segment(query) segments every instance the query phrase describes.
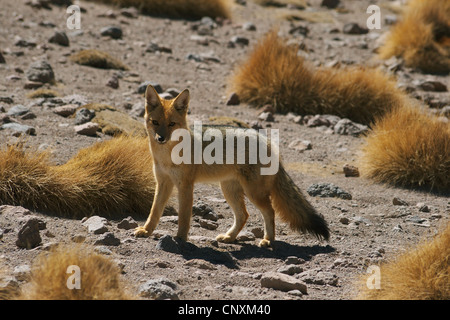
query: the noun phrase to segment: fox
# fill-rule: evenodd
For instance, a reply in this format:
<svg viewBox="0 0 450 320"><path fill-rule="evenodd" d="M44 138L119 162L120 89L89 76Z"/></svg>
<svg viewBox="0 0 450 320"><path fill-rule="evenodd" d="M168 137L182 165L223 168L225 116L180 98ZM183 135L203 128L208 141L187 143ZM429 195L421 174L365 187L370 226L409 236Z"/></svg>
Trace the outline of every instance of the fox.
<svg viewBox="0 0 450 320"><path fill-rule="evenodd" d="M177 237L187 242L192 213L194 185L198 183L219 183L224 197L234 214L234 222L227 232L216 237L217 242L230 243L235 241L239 233L243 228L249 216L245 203L245 196L249 199L261 213L264 221L264 237L259 243L259 247L272 247L275 240L275 214L282 218L293 230L314 235L320 240L324 239L328 241L330 234L329 227L323 216L317 212L304 196L299 188L293 181L279 161L278 171L272 174L261 174L261 168L269 166L258 160L251 163L233 161L209 163L203 158L200 162L188 163L174 163L172 153L179 141L174 138L178 129L188 130L190 134L190 143L194 145L199 137L193 132L188 123L187 115L189 110L190 94L189 89L184 90L172 99L161 98L153 86L148 85L145 92L145 105L144 122L148 135L150 151L153 159L153 171L156 182L154 198L148 218L143 226L138 226L134 231L135 237L146 237L151 236L158 224L164 209L175 187L178 191L178 226ZM208 141L200 141L203 151L209 146ZM260 137L261 133L255 133L253 137Z"/></svg>

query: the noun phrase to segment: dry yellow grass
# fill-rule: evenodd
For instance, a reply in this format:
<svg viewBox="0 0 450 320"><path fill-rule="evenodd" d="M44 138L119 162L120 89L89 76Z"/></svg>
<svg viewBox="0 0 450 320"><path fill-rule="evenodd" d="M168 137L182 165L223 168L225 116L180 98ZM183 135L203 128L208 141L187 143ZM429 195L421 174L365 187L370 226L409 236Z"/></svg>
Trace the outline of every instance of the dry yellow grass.
<svg viewBox="0 0 450 320"><path fill-rule="evenodd" d="M450 73L450 0L412 0L409 3L401 19L391 30L384 45L379 49L379 55L383 60L393 56L402 57L405 61L406 66L420 69L421 71L429 73Z"/></svg>
<svg viewBox="0 0 450 320"><path fill-rule="evenodd" d="M366 285L366 278L362 282L357 299L376 300L450 300L450 223L446 228L437 236L432 240L426 241L414 248L399 256L393 261L380 266L380 289L368 289Z"/></svg>
<svg viewBox="0 0 450 320"><path fill-rule="evenodd" d="M54 90L41 88L42 89L38 89L27 94L27 97L31 99L40 98L50 98L59 96L59 94L58 92Z"/></svg>
<svg viewBox="0 0 450 320"><path fill-rule="evenodd" d="M408 107L401 107L394 110L376 122L371 133L367 136L360 161L363 174L375 181L405 187L421 187L431 190L450 192L450 125L418 108Z"/></svg>
<svg viewBox="0 0 450 320"><path fill-rule="evenodd" d="M116 263L103 255L97 253L91 248L85 245L59 245L56 249L41 254L34 260L30 281L22 289L22 293L16 298L20 300L118 300L131 299L134 297L125 291L120 275L120 271ZM75 278L79 270L79 283ZM74 265L79 268L78 270L72 269Z"/></svg>
<svg viewBox="0 0 450 320"><path fill-rule="evenodd" d="M332 114L350 119L359 123L370 124L378 117L398 105L406 103L407 99L405 94L396 87L396 83L380 70L360 67L348 67L339 69L325 68L315 68L309 65L302 57L297 55L297 49L286 45L284 40L279 37L276 31L271 31L256 46L248 58L235 71L230 81L230 88L237 93L242 101L257 107L267 104L273 105L276 111L281 113L294 112L301 115L310 114Z"/></svg>
<svg viewBox="0 0 450 320"><path fill-rule="evenodd" d="M88 49L86 50L82 50L79 52L70 56L70 60L78 64L97 68L104 69L110 69L127 70L129 69L125 64L109 55L108 53L93 49Z"/></svg>
<svg viewBox="0 0 450 320"><path fill-rule="evenodd" d="M76 218L92 215L111 216L128 214L142 217L147 216L152 204L155 184L152 169L153 164L146 137L135 137L121 136L94 145L84 149L66 163L58 166L52 164L47 153L43 152L24 151L22 147L12 146L0 151L0 204L19 205L34 210L54 215Z"/></svg>
<svg viewBox="0 0 450 320"><path fill-rule="evenodd" d="M134 7L140 10L142 13L154 16L159 16L184 19L199 19L206 16L213 18L221 17L224 18L231 18L230 5L230 0L89 0L93 2L99 2L124 7Z"/></svg>

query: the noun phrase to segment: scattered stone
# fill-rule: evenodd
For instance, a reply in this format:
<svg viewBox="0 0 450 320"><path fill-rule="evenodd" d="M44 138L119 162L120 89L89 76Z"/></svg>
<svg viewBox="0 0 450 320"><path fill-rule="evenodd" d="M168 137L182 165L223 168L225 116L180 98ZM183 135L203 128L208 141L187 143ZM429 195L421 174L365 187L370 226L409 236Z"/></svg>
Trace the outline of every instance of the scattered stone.
<svg viewBox="0 0 450 320"><path fill-rule="evenodd" d="M263 113L259 114L258 119L262 121L271 122L273 122L275 120L272 112L261 112Z"/></svg>
<svg viewBox="0 0 450 320"><path fill-rule="evenodd" d="M80 234L76 234L71 237L71 241L77 243L83 243L86 239L86 237L85 236Z"/></svg>
<svg viewBox="0 0 450 320"><path fill-rule="evenodd" d="M27 281L30 279L31 273L31 269L29 265L19 265L14 268L13 274L15 278L19 281Z"/></svg>
<svg viewBox="0 0 450 320"><path fill-rule="evenodd" d="M422 203L417 203L416 207L418 208L420 212L430 212L430 208L426 204L421 202Z"/></svg>
<svg viewBox="0 0 450 320"><path fill-rule="evenodd" d="M38 82L47 83L54 82L55 80L55 76L53 70L51 66L47 61L43 60L32 62L26 72L27 79L30 81L34 81Z"/></svg>
<svg viewBox="0 0 450 320"><path fill-rule="evenodd" d="M285 265L281 267L277 270L277 272L293 276L291 275L297 274L303 272L303 268L298 265L291 264L289 265Z"/></svg>
<svg viewBox="0 0 450 320"><path fill-rule="evenodd" d="M138 223L130 216L126 218L125 218L120 222L119 222L117 226L119 229L123 229L128 230L133 229L137 227L138 227Z"/></svg>
<svg viewBox="0 0 450 320"><path fill-rule="evenodd" d="M240 99L237 93L233 92L234 93L231 93L226 102L226 105L230 105L232 106L239 105L240 103Z"/></svg>
<svg viewBox="0 0 450 320"><path fill-rule="evenodd" d="M294 256L288 256L284 262L287 265L293 265L304 264L306 261L302 258L301 258Z"/></svg>
<svg viewBox="0 0 450 320"><path fill-rule="evenodd" d="M107 232L103 234L94 242L94 245L101 245L112 246L116 246L120 245L121 241L111 232Z"/></svg>
<svg viewBox="0 0 450 320"><path fill-rule="evenodd" d="M307 292L307 288L304 282L295 278L295 277L287 275L282 273L274 272L268 272L263 274L260 281L262 287L271 288L276 290L285 291L298 290L305 295Z"/></svg>
<svg viewBox="0 0 450 320"><path fill-rule="evenodd" d="M347 200L351 200L352 198L351 194L338 187L331 183L319 183L311 185L307 190L307 191L310 196L329 197L336 197Z"/></svg>
<svg viewBox="0 0 450 320"><path fill-rule="evenodd" d="M264 234L264 229L261 227L255 227L250 230L251 234L252 232L254 236L256 238L263 238Z"/></svg>
<svg viewBox="0 0 450 320"><path fill-rule="evenodd" d="M19 283L15 277L11 276L4 276L0 277L0 295L2 299L6 299L10 298L12 299L20 293L20 287Z"/></svg>
<svg viewBox="0 0 450 320"><path fill-rule="evenodd" d="M343 167L343 169L345 177L359 177L360 175L359 170L357 167L347 164L346 163Z"/></svg>
<svg viewBox="0 0 450 320"><path fill-rule="evenodd" d="M309 32L310 31L308 27L301 25L297 26L293 26L289 31L289 34L294 35L300 35L306 38ZM301 49L303 45L303 49L307 47L303 44L302 44L298 47Z"/></svg>
<svg viewBox="0 0 450 320"><path fill-rule="evenodd" d="M344 34L359 35L363 34L367 34L369 30L360 26L356 23L348 23L344 25L343 32Z"/></svg>
<svg viewBox="0 0 450 320"><path fill-rule="evenodd" d="M36 47L37 43L33 40L26 40L19 37L16 37L14 45L19 47L23 47L32 48Z"/></svg>
<svg viewBox="0 0 450 320"><path fill-rule="evenodd" d="M133 7L127 7L129 8L124 8L120 9L120 14L125 17L130 18L138 18L139 12L137 8Z"/></svg>
<svg viewBox="0 0 450 320"><path fill-rule="evenodd" d="M289 148L294 149L298 151L302 152L306 150L311 150L312 148L312 146L311 141L307 140L299 139L295 139L295 140L291 142L288 146Z"/></svg>
<svg viewBox="0 0 450 320"><path fill-rule="evenodd" d="M59 106L54 109L53 108L53 113L54 113L63 117L67 117L73 115L78 107L77 105L73 104L66 104L68 105Z"/></svg>
<svg viewBox="0 0 450 320"><path fill-rule="evenodd" d="M7 96L0 96L0 102L10 104L14 103L13 99L11 97Z"/></svg>
<svg viewBox="0 0 450 320"><path fill-rule="evenodd" d="M393 200L393 205L400 206L409 206L409 204L405 201L397 197L394 197Z"/></svg>
<svg viewBox="0 0 450 320"><path fill-rule="evenodd" d="M33 81L31 81L27 80L24 85L24 89L37 89L43 86L44 84L43 82Z"/></svg>
<svg viewBox="0 0 450 320"><path fill-rule="evenodd" d="M29 135L36 135L36 132L35 128L30 126L17 123L13 122L15 123L6 123L0 126L0 130L6 130L10 131L13 136L18 137L24 134Z"/></svg>
<svg viewBox="0 0 450 320"><path fill-rule="evenodd" d="M247 22L242 25L242 29L248 31L256 31L256 26L251 22Z"/></svg>
<svg viewBox="0 0 450 320"><path fill-rule="evenodd" d="M202 201L198 201L192 208L192 212L193 216L198 216L203 217L208 214L214 211L211 206Z"/></svg>
<svg viewBox="0 0 450 320"><path fill-rule="evenodd" d="M322 285L326 285L337 286L338 282L338 277L334 273L323 271L320 269L314 269L303 272L297 276L298 278L308 284Z"/></svg>
<svg viewBox="0 0 450 320"><path fill-rule="evenodd" d="M1 51L0 52L0 62L1 64L5 64L6 62L6 61Z"/></svg>
<svg viewBox="0 0 450 320"><path fill-rule="evenodd" d="M236 239L238 241L253 241L255 240L255 236L252 232L248 231L241 231L238 235Z"/></svg>
<svg viewBox="0 0 450 320"><path fill-rule="evenodd" d="M113 76L109 78L106 84L106 86L110 87L114 89L120 88L119 87L119 80L117 76Z"/></svg>
<svg viewBox="0 0 450 320"><path fill-rule="evenodd" d="M168 235L163 235L158 241L157 246L156 244L156 249L161 250L172 253L178 254L180 253L180 249L178 244L172 236Z"/></svg>
<svg viewBox="0 0 450 320"><path fill-rule="evenodd" d="M233 36L230 41L233 45L246 46L250 45L249 44L249 39L245 37L237 36Z"/></svg>
<svg viewBox="0 0 450 320"><path fill-rule="evenodd" d="M105 27L100 30L100 34L103 36L108 36L114 39L118 39L122 38L122 30L120 27L114 26L109 26Z"/></svg>
<svg viewBox="0 0 450 320"><path fill-rule="evenodd" d="M151 43L147 46L145 51L147 52L154 53L156 52L169 53L171 54L172 53L172 49L168 47L162 46L154 42L149 42Z"/></svg>
<svg viewBox="0 0 450 320"><path fill-rule="evenodd" d="M32 216L23 219L20 223L19 227L18 236L16 241L16 245L21 248L30 249L34 248L40 245L42 241L39 231L40 229L40 224L42 228L43 221L36 217Z"/></svg>
<svg viewBox="0 0 450 320"><path fill-rule="evenodd" d="M50 43L54 43L63 46L69 46L69 40L65 32L56 31L52 37L49 40Z"/></svg>
<svg viewBox="0 0 450 320"><path fill-rule="evenodd" d="M204 270L217 270L217 268L211 263L202 259L193 259L186 261L184 265L187 266L193 267Z"/></svg>
<svg viewBox="0 0 450 320"><path fill-rule="evenodd" d="M210 230L216 230L218 228L218 224L215 222L210 220L204 219L199 219L198 221L201 227Z"/></svg>
<svg viewBox="0 0 450 320"><path fill-rule="evenodd" d="M173 282L165 278L160 278L156 279L152 279L147 281L139 287L138 292L141 297L150 298L156 300L164 300L168 299L173 300L178 300L179 298L175 291L177 289L177 285Z"/></svg>
<svg viewBox="0 0 450 320"><path fill-rule="evenodd" d="M90 122L88 122L83 124L75 126L74 128L76 133L81 135L92 136L96 136L98 129L99 131L99 127L98 123Z"/></svg>
<svg viewBox="0 0 450 320"><path fill-rule="evenodd" d="M425 81L421 83L420 83L418 87L423 90L425 91L440 92L447 92L447 86L441 82L437 81Z"/></svg>
<svg viewBox="0 0 450 320"><path fill-rule="evenodd" d="M14 106L8 110L7 115L16 117L19 116L23 115L29 112L30 110L31 109L22 105L16 105Z"/></svg>
<svg viewBox="0 0 450 320"><path fill-rule="evenodd" d="M75 118L75 123L76 125L80 125L88 122L92 120L95 116L95 111L85 108L80 108L80 109L76 111Z"/></svg>
<svg viewBox="0 0 450 320"><path fill-rule="evenodd" d="M85 220L82 224L88 228L88 232L90 233L97 234L102 234L108 231L107 225L109 225L109 223L107 219L103 217L97 216L92 216Z"/></svg>
<svg viewBox="0 0 450 320"><path fill-rule="evenodd" d="M334 132L338 134L345 135L359 136L366 133L369 129L368 126L356 123L348 119L344 118L344 119L339 120L334 127Z"/></svg>
<svg viewBox="0 0 450 320"><path fill-rule="evenodd" d="M340 4L340 0L323 0L321 4L321 6L326 7L331 9L335 9Z"/></svg>

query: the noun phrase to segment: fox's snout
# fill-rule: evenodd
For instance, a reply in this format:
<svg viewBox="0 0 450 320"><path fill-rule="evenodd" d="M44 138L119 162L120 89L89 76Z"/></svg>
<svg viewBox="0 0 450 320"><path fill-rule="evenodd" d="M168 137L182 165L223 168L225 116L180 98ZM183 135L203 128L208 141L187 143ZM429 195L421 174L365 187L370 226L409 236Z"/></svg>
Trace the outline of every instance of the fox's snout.
<svg viewBox="0 0 450 320"><path fill-rule="evenodd" d="M155 135L155 139L158 143L162 144L166 143L168 139L166 139L166 137L161 135L157 133Z"/></svg>

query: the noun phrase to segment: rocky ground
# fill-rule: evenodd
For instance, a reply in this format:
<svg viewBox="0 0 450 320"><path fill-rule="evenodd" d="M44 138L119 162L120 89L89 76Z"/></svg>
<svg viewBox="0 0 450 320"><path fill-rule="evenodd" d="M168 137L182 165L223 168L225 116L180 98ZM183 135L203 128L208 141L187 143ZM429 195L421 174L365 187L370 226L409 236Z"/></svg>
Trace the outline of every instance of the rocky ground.
<svg viewBox="0 0 450 320"><path fill-rule="evenodd" d="M189 243L178 243L171 236L176 234L177 216L165 216L151 238L134 238L132 229L137 219L93 219L75 220L53 217L15 207L0 207L0 257L5 268L23 284L19 275L39 253L57 243L69 243L76 240L95 245L97 250L118 261L123 269L123 277L130 291L144 298L285 300L290 299L353 299L355 292L355 281L369 266L388 261L420 241L433 235L448 222L450 203L446 196L379 185L360 177L346 177L343 168L345 164L356 166L363 139L336 128L336 119L312 116L300 123L294 115L260 115L261 111L243 104L229 105L229 80L235 66L244 60L257 40L275 26L283 36L303 44L301 54L315 65L358 64L375 64L374 51L383 35L398 18L393 1L362 1L342 0L339 9L323 8L319 0L310 0L306 11L292 6L284 8L264 8L250 1L236 1L232 10L233 21L191 21L156 18L104 5L81 1L81 30L68 30L66 7L59 7L48 1L24 1L2 0L0 15L0 56L5 62L0 64L0 142L1 148L24 137L28 146L51 150L55 163L64 163L82 148L111 137L102 133L90 136L75 131L77 117L64 117L54 111L63 106L90 103L105 103L141 122L140 112L143 99L137 88L146 81L159 84L163 90L189 88L191 93L191 119L207 120L212 116L233 116L250 124L280 130L280 150L289 173L329 224L331 231L330 242L320 242L309 236L296 234L281 222L277 223L276 242L271 249L258 248L263 222L256 208L248 202L250 218L238 241L233 244L216 243L215 236L226 231L232 224L233 216L217 185L200 185L195 189L196 214L193 219ZM395 73L399 82L413 97L423 100L437 113L450 104L448 93L438 91L440 85L449 88L449 77L425 75L403 67L400 61L393 59L384 63L387 72ZM100 49L119 59L130 68L126 71L97 69L73 63L68 57L82 49ZM56 90L57 98L28 98L28 94L41 84L30 81L32 63L47 60L54 73L55 85L43 84L43 88ZM16 244L22 221L32 217L39 218L41 245L29 250L21 248ZM352 22L365 29L368 5L375 3L381 7L382 29L367 32L346 25ZM307 195L307 190L326 191L321 184L333 184L346 192L344 197L322 197L318 194ZM66 33L66 38L49 41L57 31ZM304 17L290 22L282 17L287 14ZM160 286L156 297L153 286ZM122 36L116 37L119 28Z"/></svg>

